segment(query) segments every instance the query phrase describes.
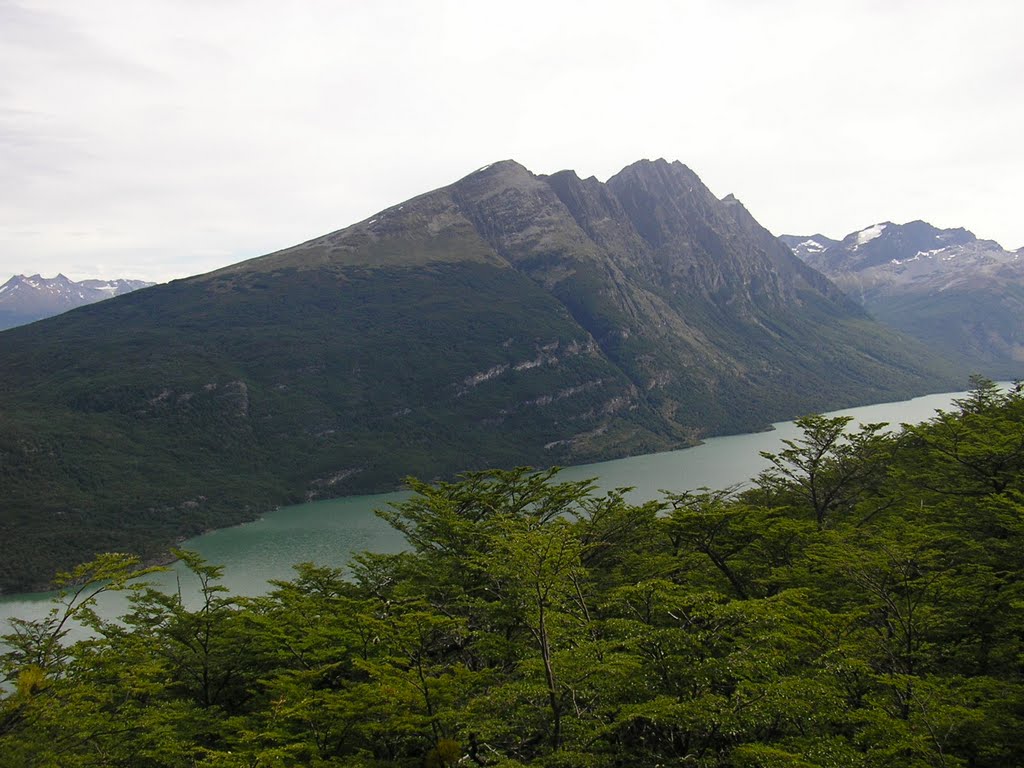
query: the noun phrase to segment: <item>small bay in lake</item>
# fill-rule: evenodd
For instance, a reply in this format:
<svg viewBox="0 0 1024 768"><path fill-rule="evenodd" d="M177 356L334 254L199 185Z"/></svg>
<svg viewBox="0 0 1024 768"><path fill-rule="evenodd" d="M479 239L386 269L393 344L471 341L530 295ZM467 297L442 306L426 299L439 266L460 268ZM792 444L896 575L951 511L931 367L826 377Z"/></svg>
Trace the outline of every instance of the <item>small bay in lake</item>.
<svg viewBox="0 0 1024 768"><path fill-rule="evenodd" d="M211 564L224 566L223 585L236 595L256 595L268 591L268 580L290 579L294 574L292 566L302 561L343 568L358 551L397 552L404 547L404 539L373 512L409 495L398 492L314 502L275 510L255 522L214 531L184 542L180 547L196 552ZM712 438L693 448L566 468L558 477L563 480L595 479L600 490L631 486L627 501L638 502L660 497L662 491L684 491L703 487L724 488L748 481L769 465L759 452L779 452L783 440L798 437L799 431L793 422L779 422L770 431ZM829 415L849 415L858 423L917 423L931 418L937 409L950 409L953 400L966 395L962 392L930 395L909 400L841 410ZM36 619L45 615L50 606L49 594L11 595L0 600L0 634L6 631L8 618ZM196 594L196 584L184 568L176 565L150 579L167 591L181 589L186 599ZM106 595L98 606L101 615L112 618L122 614L126 605L122 595Z"/></svg>

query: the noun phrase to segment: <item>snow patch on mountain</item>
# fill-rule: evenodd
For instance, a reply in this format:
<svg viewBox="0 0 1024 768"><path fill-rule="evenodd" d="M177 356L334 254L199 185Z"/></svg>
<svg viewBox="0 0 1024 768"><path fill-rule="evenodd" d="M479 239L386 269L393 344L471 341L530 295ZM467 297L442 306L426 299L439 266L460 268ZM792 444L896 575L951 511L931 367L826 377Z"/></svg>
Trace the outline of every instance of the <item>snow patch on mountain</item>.
<svg viewBox="0 0 1024 768"><path fill-rule="evenodd" d="M816 253L824 251L828 247L813 239L808 239L800 243L796 246L803 249L807 252L811 252Z"/></svg>
<svg viewBox="0 0 1024 768"><path fill-rule="evenodd" d="M880 223L867 228L857 233L857 246L862 246L875 239L881 235L887 226L887 223Z"/></svg>

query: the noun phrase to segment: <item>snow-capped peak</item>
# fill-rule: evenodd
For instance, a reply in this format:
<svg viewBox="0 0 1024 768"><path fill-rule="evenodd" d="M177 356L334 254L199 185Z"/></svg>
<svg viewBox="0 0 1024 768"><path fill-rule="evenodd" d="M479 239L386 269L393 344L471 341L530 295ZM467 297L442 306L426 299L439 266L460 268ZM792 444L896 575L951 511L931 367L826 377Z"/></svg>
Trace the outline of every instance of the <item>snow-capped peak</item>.
<svg viewBox="0 0 1024 768"><path fill-rule="evenodd" d="M44 278L39 273L30 276L14 275L0 287L0 330L54 315L82 305L106 299L151 285L145 282L130 280L85 280L80 282L72 281L61 273L52 278Z"/></svg>

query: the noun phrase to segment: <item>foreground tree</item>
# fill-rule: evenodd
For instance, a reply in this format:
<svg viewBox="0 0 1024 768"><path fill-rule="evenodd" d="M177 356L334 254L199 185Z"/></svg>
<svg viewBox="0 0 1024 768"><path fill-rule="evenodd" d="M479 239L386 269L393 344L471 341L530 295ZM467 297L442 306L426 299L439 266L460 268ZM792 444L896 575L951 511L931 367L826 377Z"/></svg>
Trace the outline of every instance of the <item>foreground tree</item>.
<svg viewBox="0 0 1024 768"><path fill-rule="evenodd" d="M1024 508L1020 478L1024 417L1020 394L982 385L952 412L889 437L877 425L851 432L847 420L810 417L749 492L696 490L644 505L627 504L622 491L599 495L589 482L559 483L557 471L489 471L434 485L412 481L413 497L380 513L407 537L410 549L397 555L361 554L347 572L307 563L261 598L235 599L219 585L220 568L182 551L183 572L196 582L195 599L132 585L132 560L108 555L76 571L49 618L15 623L0 662L7 685L0 697L0 766L308 766L697 766L701 768L890 768L997 768L1024 764ZM103 591L130 591L129 612L118 622L103 622L89 607ZM88 635L67 632L76 620Z"/></svg>
<svg viewBox="0 0 1024 768"><path fill-rule="evenodd" d="M811 415L795 421L804 434L795 440L783 440L786 448L778 453L761 452L773 465L757 477L757 486L770 504L786 504L809 510L818 528L822 529L833 523L837 516L849 515L855 505L879 487L894 446L893 438L884 433L887 423L862 424L856 432L848 429L853 417L844 416L832 417Z"/></svg>

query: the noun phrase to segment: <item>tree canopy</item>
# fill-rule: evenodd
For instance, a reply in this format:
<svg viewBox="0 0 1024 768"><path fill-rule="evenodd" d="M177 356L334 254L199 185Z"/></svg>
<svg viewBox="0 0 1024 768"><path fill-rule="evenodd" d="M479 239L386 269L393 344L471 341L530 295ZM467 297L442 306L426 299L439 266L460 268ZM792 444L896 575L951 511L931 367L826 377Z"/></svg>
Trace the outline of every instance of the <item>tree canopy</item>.
<svg viewBox="0 0 1024 768"><path fill-rule="evenodd" d="M200 588L195 607L133 579L134 559L110 554L65 576L65 590L46 620L14 622L0 666L7 687L0 701L0 764L14 766L564 766L701 766L707 768L996 768L1024 764L1024 597L1021 581L1024 541L1024 395L978 380L971 395L926 423L887 432L877 423L853 429L845 418L805 417L801 437L789 442L747 490L699 490L640 505L626 503L623 492L598 493L590 482L562 482L556 470L485 471L435 485L410 480L415 496L379 513L408 538L407 552L359 555L348 572L306 563L260 598L236 598L219 585L220 569L187 552L178 553ZM100 590L128 590L131 608L118 622L102 619L91 607ZM64 633L70 619L90 627L91 637L71 644Z"/></svg>

